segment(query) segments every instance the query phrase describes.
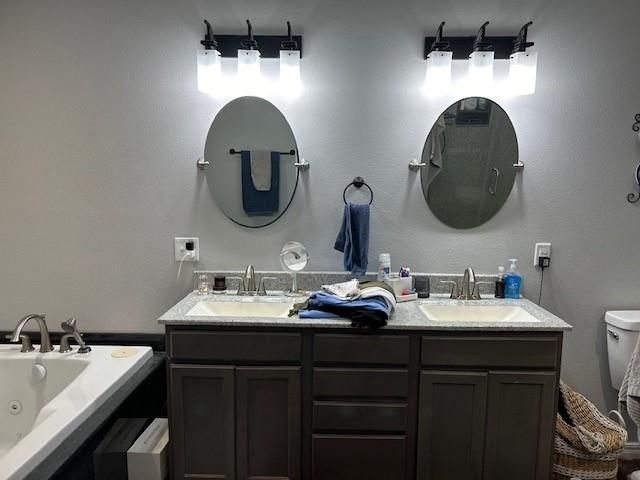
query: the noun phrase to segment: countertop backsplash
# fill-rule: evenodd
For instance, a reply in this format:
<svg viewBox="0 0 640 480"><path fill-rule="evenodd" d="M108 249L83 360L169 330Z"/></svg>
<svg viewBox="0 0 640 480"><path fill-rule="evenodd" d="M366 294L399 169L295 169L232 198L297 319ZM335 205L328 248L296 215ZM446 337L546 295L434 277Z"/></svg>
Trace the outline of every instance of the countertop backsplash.
<svg viewBox="0 0 640 480"><path fill-rule="evenodd" d="M319 290L322 285L343 282L355 277L348 272L301 272L297 274L298 288L305 291L312 291ZM427 273L412 273L413 280L429 277L430 292L434 294L447 294L452 290L450 285L439 283L443 281L456 281L461 284L463 274ZM291 287L292 277L289 273L281 271L255 271L256 280L257 287L262 276L273 277L277 280L266 281L266 290L282 291ZM236 277L244 277L244 271L194 270L193 277L195 290L198 276L203 273L209 275L209 281L212 285L215 276ZM495 282L498 277L494 274L476 274L476 280L484 282ZM479 288L482 295L491 295L494 291L494 286L490 284L481 284ZM358 279L362 280L375 280L378 275L374 272L369 272ZM237 280L228 280L227 289L237 289Z"/></svg>

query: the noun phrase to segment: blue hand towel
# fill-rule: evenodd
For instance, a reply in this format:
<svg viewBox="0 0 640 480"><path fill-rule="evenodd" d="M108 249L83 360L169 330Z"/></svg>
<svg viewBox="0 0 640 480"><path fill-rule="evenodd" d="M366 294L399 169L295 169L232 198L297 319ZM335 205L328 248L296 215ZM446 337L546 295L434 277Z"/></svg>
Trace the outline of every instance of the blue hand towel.
<svg viewBox="0 0 640 480"><path fill-rule="evenodd" d="M343 263L345 270L349 271L356 276L361 276L365 274L368 266L369 230L370 208L369 204L356 204L348 203L344 208L343 221L334 245L335 249L344 253Z"/></svg>
<svg viewBox="0 0 640 480"><path fill-rule="evenodd" d="M254 185L251 172L251 152L244 149L241 153L241 170L242 190L243 208L248 215L270 215L278 212L279 208L279 188L280 166L280 153L271 151L271 188L267 191L258 191Z"/></svg>

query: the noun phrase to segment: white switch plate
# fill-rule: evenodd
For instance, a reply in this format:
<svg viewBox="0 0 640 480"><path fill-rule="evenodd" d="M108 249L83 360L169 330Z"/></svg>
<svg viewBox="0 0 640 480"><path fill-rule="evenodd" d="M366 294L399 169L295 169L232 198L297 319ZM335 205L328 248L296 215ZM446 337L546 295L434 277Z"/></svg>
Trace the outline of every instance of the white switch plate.
<svg viewBox="0 0 640 480"><path fill-rule="evenodd" d="M195 237L174 237L174 243L175 261L179 262L182 261L185 254L190 253L184 259L185 262L199 262L199 238ZM187 242L194 242L194 247L193 251L189 252L186 247Z"/></svg>
<svg viewBox="0 0 640 480"><path fill-rule="evenodd" d="M539 264L538 262L540 257L547 257L551 258L551 243L536 243L534 251L534 266L538 266Z"/></svg>

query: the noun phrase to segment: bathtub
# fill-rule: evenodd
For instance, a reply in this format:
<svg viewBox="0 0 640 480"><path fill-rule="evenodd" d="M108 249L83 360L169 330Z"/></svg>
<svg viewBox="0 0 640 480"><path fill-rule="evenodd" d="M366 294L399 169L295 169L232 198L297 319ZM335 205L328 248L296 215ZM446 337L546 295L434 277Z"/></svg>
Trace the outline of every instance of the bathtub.
<svg viewBox="0 0 640 480"><path fill-rule="evenodd" d="M122 347L113 346L94 346L89 354L78 354L76 346L72 352L61 354L57 350L43 354L37 351L21 354L19 345L0 345L0 479L14 480L21 479L50 454L59 443L79 426L140 368L152 355L151 347L133 347L138 351L130 357L114 358L111 354Z"/></svg>

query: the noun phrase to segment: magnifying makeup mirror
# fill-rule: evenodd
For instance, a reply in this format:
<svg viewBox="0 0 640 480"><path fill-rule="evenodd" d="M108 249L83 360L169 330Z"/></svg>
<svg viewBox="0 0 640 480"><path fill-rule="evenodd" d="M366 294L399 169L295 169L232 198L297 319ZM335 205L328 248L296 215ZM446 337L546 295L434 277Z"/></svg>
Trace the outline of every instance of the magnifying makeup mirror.
<svg viewBox="0 0 640 480"><path fill-rule="evenodd" d="M280 254L280 261L284 270L289 272L292 277L292 285L291 289L286 291L285 294L291 296L299 295L303 292L298 289L297 282L297 273L303 270L307 266L309 259L306 247L298 242L293 241L291 242L287 242L283 247Z"/></svg>

